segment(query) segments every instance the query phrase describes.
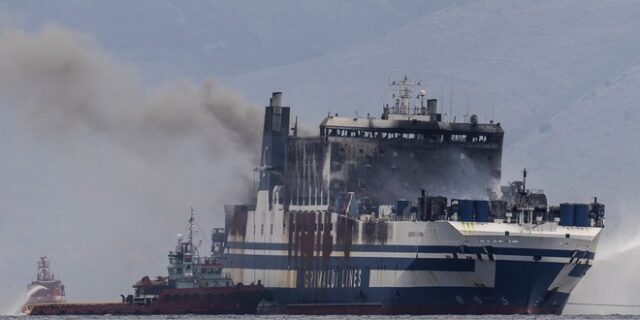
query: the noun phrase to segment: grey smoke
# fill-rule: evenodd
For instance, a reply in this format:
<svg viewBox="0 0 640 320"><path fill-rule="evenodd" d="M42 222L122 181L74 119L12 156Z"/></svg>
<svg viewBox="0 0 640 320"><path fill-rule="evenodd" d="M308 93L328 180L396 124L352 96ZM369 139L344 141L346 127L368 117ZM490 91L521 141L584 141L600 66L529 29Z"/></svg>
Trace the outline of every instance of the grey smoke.
<svg viewBox="0 0 640 320"><path fill-rule="evenodd" d="M171 144L183 139L199 139L212 150L211 154L214 158L226 155L220 148L231 148L235 151L254 153L258 143L260 124L260 111L248 106L238 94L221 86L213 78L198 85L184 79L149 90L141 84L140 78L132 68L117 62L101 51L95 43L86 36L60 27L50 26L35 34L29 34L19 30L5 31L0 38L0 96L11 105L15 107L20 119L41 133L60 135L83 129L104 135L135 153L142 149L161 153L171 149Z"/></svg>
<svg viewBox="0 0 640 320"><path fill-rule="evenodd" d="M17 29L0 33L0 102L11 128L3 128L3 141L11 141L9 148L25 161L16 165L11 181L24 181L13 185L3 184L0 202L4 211L0 219L0 281L3 287L0 300L5 301L24 294L24 286L34 275L37 256L48 255L57 274L66 283L69 300L112 300L130 291L130 285L144 275L161 275L166 273L166 252L172 248L175 233L183 232L189 205L194 205L205 253L209 228L223 221L223 204L245 201L252 195L253 168L256 164L263 111L244 102L241 96L213 79L198 83L183 78L148 88L135 68L110 56L89 36L58 26L48 26L32 34Z"/></svg>

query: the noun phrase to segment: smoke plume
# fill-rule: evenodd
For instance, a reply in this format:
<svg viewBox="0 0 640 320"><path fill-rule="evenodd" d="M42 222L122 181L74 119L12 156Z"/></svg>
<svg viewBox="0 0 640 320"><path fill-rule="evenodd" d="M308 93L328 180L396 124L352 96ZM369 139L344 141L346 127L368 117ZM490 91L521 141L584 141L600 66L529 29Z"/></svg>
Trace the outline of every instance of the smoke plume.
<svg viewBox="0 0 640 320"><path fill-rule="evenodd" d="M9 29L0 34L0 102L3 118L10 117L11 127L4 139L21 159L15 161L12 175L4 179L2 198L0 204L6 213L0 219L1 242L0 279L6 292L18 297L35 271L35 260L41 255L49 255L58 274L67 287L70 300L104 300L129 291L130 284L144 275L165 274L166 254L173 244L173 235L184 230L190 204L194 205L201 233L199 239L207 240L210 226L222 223L223 204L247 200L253 193L252 171L258 151L262 114L261 110L248 105L239 95L212 79L199 83L181 79L150 88L145 86L135 68L112 58L89 36L58 26L48 26L35 33ZM202 245L203 254L209 249Z"/></svg>
<svg viewBox="0 0 640 320"><path fill-rule="evenodd" d="M0 37L0 96L14 107L21 120L41 133L49 135L63 135L80 129L103 135L134 153L145 155L149 152L161 154L173 148L172 144L183 139L197 139L208 147L214 160L231 152L219 152L220 148L232 149L236 152L255 153L260 125L260 118L258 110L248 107L239 95L221 86L214 80L207 80L201 85L182 80L149 90L142 86L138 75L130 68L116 62L98 49L96 44L84 35L60 27L50 26L35 34L30 34L20 31L5 31Z"/></svg>

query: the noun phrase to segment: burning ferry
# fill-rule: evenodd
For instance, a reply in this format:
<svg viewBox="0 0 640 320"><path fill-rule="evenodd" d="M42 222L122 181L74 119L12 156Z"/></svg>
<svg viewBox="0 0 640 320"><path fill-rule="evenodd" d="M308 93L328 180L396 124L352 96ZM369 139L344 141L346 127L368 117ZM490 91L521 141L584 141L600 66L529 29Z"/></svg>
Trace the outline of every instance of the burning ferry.
<svg viewBox="0 0 640 320"><path fill-rule="evenodd" d="M265 114L258 190L255 203L225 206L226 222L225 268L235 280L247 283L261 281L266 290L266 298L261 305L262 311L296 314L560 314L574 288L592 265L604 218L604 206L595 199L590 203L551 205L542 190L530 189L526 184L526 169L522 180L500 187L504 131L499 122L481 123L475 114L463 122L446 121L438 111L437 100L428 98L419 85L406 79L392 83L397 90L390 105L384 105L381 117L344 117L329 115L319 124L319 135L311 137L298 136L296 127L290 128L290 108L282 105L282 93L274 92Z"/></svg>

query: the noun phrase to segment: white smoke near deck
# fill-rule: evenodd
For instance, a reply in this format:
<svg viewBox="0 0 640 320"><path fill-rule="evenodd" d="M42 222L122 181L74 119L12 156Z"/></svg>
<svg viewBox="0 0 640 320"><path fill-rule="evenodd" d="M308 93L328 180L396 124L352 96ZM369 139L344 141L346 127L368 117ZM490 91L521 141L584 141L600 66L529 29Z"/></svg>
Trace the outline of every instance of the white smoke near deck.
<svg viewBox="0 0 640 320"><path fill-rule="evenodd" d="M0 32L0 103L5 115L13 116L3 141L11 141L11 149L27 159L23 165L18 164L9 190L19 190L14 197L5 193L1 204L11 209L0 218L1 243L0 280L3 284L3 292L23 290L31 275L30 270L23 271L36 257L46 254L56 261L58 274L67 287L69 300L105 300L130 291L130 285L144 275L166 274L166 253L173 244L174 235L184 230L190 205L194 206L198 221L208 239L208 228L223 221L223 204L245 201L253 194L253 167L258 153L263 111L249 105L236 93L212 79L199 83L181 79L152 88L147 88L134 68L112 58L89 36L58 26L47 26L33 34L17 29Z"/></svg>

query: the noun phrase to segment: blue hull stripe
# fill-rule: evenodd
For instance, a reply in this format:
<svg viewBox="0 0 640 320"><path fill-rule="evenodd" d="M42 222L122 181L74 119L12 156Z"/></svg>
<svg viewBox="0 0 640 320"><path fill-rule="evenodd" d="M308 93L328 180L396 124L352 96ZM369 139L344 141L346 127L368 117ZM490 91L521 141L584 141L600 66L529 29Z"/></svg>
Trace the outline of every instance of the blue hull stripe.
<svg viewBox="0 0 640 320"><path fill-rule="evenodd" d="M370 269L387 269L418 270L443 271L453 271L472 272L476 269L474 260L466 259L440 259L390 258L350 257L333 257L327 258L317 257L313 258L278 256L258 255L226 254L225 266L232 268L268 269L281 270L304 268L340 267L358 267Z"/></svg>
<svg viewBox="0 0 640 320"><path fill-rule="evenodd" d="M492 250L492 253L500 255L533 256L550 257L564 257L569 258L574 257L582 259L593 259L596 253L588 251L568 250L538 249L518 248L491 247L493 246L480 247L460 246L426 246L404 245L390 245L386 244L376 245L371 245L355 244L351 246L350 251L355 252L392 252L415 253L458 253L481 254L488 253L487 250ZM277 250L284 251L288 251L290 248L289 244L283 243L227 242L225 247L233 249ZM346 246L334 243L332 251L344 251ZM291 249L295 248L292 244Z"/></svg>
<svg viewBox="0 0 640 320"><path fill-rule="evenodd" d="M507 313L561 313L569 296L567 293L560 292L550 286L565 265L556 263L509 261L496 261L495 287L475 286L461 287L366 287L369 277L368 270L363 271L363 286L356 287L329 288L325 287L307 288L303 286L301 275L298 275L297 288L267 288L269 300L275 305L279 312L292 313L326 314L337 313L363 314L372 313L411 314L435 314L439 313L460 314ZM589 265L576 265L569 276L579 278L589 269Z"/></svg>

